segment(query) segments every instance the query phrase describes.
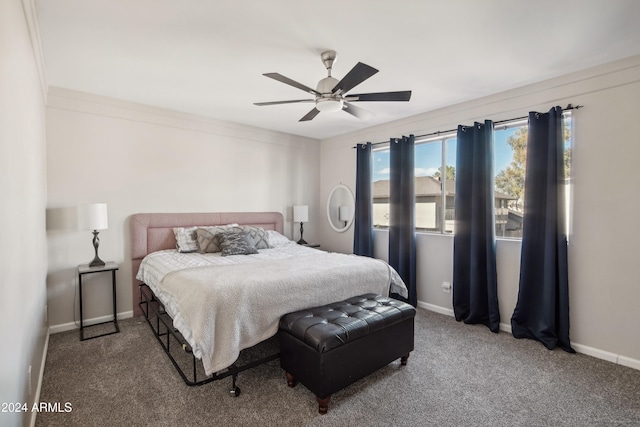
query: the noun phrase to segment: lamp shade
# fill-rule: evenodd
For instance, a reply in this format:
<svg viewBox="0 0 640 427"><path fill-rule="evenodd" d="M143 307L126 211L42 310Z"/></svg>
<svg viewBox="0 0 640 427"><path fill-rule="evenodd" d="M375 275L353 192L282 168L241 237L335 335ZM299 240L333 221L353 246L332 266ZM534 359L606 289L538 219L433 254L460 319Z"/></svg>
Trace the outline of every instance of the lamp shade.
<svg viewBox="0 0 640 427"><path fill-rule="evenodd" d="M296 222L308 222L308 206L304 205L299 205L301 206L293 206L293 221Z"/></svg>
<svg viewBox="0 0 640 427"><path fill-rule="evenodd" d="M81 230L100 230L108 228L107 204L103 203L96 203L94 204L82 205L77 207L78 229Z"/></svg>
<svg viewBox="0 0 640 427"><path fill-rule="evenodd" d="M349 206L344 205L339 207L339 220L342 221L349 221L351 217L351 214Z"/></svg>

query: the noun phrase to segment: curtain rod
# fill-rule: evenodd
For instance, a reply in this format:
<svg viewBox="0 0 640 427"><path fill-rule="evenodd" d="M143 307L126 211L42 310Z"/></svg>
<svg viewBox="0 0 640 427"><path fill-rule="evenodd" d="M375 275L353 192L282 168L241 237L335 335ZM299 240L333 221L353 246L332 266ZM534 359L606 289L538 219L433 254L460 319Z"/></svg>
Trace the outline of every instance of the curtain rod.
<svg viewBox="0 0 640 427"><path fill-rule="evenodd" d="M444 131L438 131L426 134L419 135L415 135L415 138L422 138L432 136L436 136L442 134L446 134L456 132L458 128ZM509 119L502 120L494 122L494 125L497 125L510 122L521 120L528 119L528 115L523 117L520 117ZM572 104L568 104L567 107L563 108L562 111L565 111L582 108L584 106L580 105L573 106ZM372 146L389 143L389 141L384 141L382 142L371 143ZM357 145L351 148L357 148Z"/></svg>

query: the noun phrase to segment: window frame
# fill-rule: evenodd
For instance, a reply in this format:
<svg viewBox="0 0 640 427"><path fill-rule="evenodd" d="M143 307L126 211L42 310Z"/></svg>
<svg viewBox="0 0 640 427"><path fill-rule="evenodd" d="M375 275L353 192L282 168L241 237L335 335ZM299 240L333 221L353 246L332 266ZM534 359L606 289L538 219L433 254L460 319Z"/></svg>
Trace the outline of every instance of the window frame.
<svg viewBox="0 0 640 427"><path fill-rule="evenodd" d="M456 232L446 232L446 209L447 181L446 177L447 157L447 141L452 140L457 140L457 130L445 132L439 132L432 135L421 137L416 137L415 146L437 142L441 142L441 150L440 167L442 179L441 178L440 209L440 218L439 231L424 230L416 228L416 233L453 236ZM573 189L571 172L573 169L573 153L575 145L574 140L574 123L570 109L563 111L563 119L566 127L566 120L569 119L569 147L571 150L571 156L569 160L570 173L569 176L569 187L565 193L566 203L566 228L567 240L572 235L573 223ZM493 130L495 138L495 132L523 126L528 127L528 117L502 121L495 125ZM376 152L390 151L390 146L388 142L377 144L373 147L372 156L372 163L375 163L375 156ZM521 241L523 237L513 236L496 236L497 240ZM379 230L389 230L388 226L376 226L374 223L374 229ZM494 170L493 183L495 190L495 179L497 174ZM496 207L494 205L494 217ZM494 158L494 168L495 166L495 156ZM416 178L414 169L414 179ZM372 187L374 182L372 178Z"/></svg>

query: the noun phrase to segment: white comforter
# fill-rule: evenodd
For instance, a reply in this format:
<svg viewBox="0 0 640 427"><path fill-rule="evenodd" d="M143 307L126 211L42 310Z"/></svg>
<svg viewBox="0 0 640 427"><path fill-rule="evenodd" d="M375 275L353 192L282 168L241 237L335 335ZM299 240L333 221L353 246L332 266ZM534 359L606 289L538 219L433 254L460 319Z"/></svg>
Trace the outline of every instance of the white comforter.
<svg viewBox="0 0 640 427"><path fill-rule="evenodd" d="M195 356L201 358L207 375L225 369L236 360L241 350L252 346L274 335L277 331L280 317L289 312L326 304L369 292L387 295L391 286L392 292L407 296L406 287L396 272L383 261L364 257L324 252L293 244L271 249L260 250L259 254L222 257L218 254L181 254L174 250L155 252L144 258L136 278L146 283L163 303L174 321L174 326L180 331L192 348Z"/></svg>

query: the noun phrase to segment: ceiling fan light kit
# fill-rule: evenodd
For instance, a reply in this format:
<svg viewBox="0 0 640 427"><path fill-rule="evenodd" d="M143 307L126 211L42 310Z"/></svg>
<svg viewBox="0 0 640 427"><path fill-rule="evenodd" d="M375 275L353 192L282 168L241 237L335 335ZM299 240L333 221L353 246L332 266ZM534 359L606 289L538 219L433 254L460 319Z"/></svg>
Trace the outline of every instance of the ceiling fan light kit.
<svg viewBox="0 0 640 427"><path fill-rule="evenodd" d="M291 103L315 102L315 107L298 121L310 121L320 112L334 112L342 110L360 119L365 119L372 116L371 112L355 106L351 102L374 101L410 101L411 91L371 93L352 95L346 95L347 92L379 71L359 61L340 81L330 75L337 56L336 51L329 50L321 53L321 59L329 75L319 81L315 90L277 73L267 73L263 75L315 95L315 99L267 102L253 103L259 106L284 104Z"/></svg>
<svg viewBox="0 0 640 427"><path fill-rule="evenodd" d="M343 99L324 98L316 99L316 104L315 108L321 112L334 112L342 110L344 103Z"/></svg>

